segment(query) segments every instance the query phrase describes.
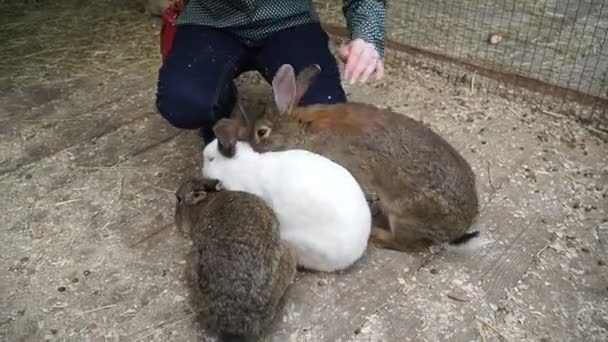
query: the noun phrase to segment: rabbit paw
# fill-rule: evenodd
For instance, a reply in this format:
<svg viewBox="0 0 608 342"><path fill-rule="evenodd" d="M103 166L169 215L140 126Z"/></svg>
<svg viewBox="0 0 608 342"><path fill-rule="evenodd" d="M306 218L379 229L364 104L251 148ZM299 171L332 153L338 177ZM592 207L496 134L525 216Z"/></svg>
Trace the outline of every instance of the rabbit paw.
<svg viewBox="0 0 608 342"><path fill-rule="evenodd" d="M369 241L373 244L380 248L392 250L402 252L412 252L417 251L426 246L426 240L406 241L397 239L393 233L389 230L376 227L373 227L371 232Z"/></svg>
<svg viewBox="0 0 608 342"><path fill-rule="evenodd" d="M380 214L382 214L382 210L379 197L376 193L365 192L365 197L371 212L372 216L375 217Z"/></svg>
<svg viewBox="0 0 608 342"><path fill-rule="evenodd" d="M369 241L374 244L378 247L387 249L398 250L400 251L401 249L398 244L395 240L393 235L391 231L377 227L373 227L371 232Z"/></svg>

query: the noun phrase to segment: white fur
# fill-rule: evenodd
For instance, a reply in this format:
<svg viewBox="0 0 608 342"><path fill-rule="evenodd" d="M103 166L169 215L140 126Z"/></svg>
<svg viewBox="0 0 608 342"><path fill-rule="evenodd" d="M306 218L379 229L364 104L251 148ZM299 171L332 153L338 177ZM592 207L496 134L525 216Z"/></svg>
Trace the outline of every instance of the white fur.
<svg viewBox="0 0 608 342"><path fill-rule="evenodd" d="M362 189L350 172L340 165L323 156L304 150L258 153L254 151L248 143L238 141L236 147L236 155L232 158L225 158L218 150L217 139L205 146L203 153L203 176L220 180L226 189L249 192L259 196L269 204L277 215L280 225L280 235L296 252L298 265L311 270L330 272L344 269L355 263L365 253L371 228L371 214Z"/></svg>
<svg viewBox="0 0 608 342"><path fill-rule="evenodd" d="M431 246L430 249L432 253L437 253L443 250L447 252L452 256L467 257L471 257L477 253L488 245L494 243L494 241L489 239L482 234L478 236L473 238L462 244L458 245L452 245L446 242L441 244Z"/></svg>
<svg viewBox="0 0 608 342"><path fill-rule="evenodd" d="M460 245L451 245L447 244L446 249L462 253L470 254L475 253L489 244L493 242L489 240L482 235L475 237Z"/></svg>

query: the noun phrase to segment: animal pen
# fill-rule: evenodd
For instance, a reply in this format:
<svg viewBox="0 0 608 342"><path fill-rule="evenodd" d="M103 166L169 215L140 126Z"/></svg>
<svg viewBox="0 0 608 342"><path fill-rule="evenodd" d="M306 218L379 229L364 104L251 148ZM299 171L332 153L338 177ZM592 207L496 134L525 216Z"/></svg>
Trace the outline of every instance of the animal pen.
<svg viewBox="0 0 608 342"><path fill-rule="evenodd" d="M497 88L505 84L537 92L535 102L544 107L545 113L557 113L570 116L605 132L608 128L608 7L604 0L492 0L488 1L468 0L432 0L426 1L401 0L388 2L387 29L388 47L442 62L452 62L473 72L503 82L495 83L491 90L505 91ZM327 6L328 10L322 18L330 24L329 31L337 35L345 36L345 24L341 14L341 0L316 1L319 7ZM583 104L585 108L565 104L557 99Z"/></svg>
<svg viewBox="0 0 608 342"><path fill-rule="evenodd" d="M388 0L386 74L383 80L343 86L351 99L393 109L397 113L421 119L453 145L471 165L475 173L481 213L475 225L486 243L470 255L443 249L422 253L402 253L371 247L353 269L336 274L299 272L277 323L266 341L279 342L461 342L517 342L608 341L608 169L606 155L608 148L608 0ZM183 179L200 173L200 138L196 132L172 128L154 108L160 57L158 18L147 17L134 1L116 0L0 0L0 185L0 341L215 341L200 327L184 274L184 262L191 245L176 231L173 218L175 191ZM342 14L342 0L314 0L334 52L349 36ZM236 80L245 110L261 100L272 106L271 87L253 72Z"/></svg>

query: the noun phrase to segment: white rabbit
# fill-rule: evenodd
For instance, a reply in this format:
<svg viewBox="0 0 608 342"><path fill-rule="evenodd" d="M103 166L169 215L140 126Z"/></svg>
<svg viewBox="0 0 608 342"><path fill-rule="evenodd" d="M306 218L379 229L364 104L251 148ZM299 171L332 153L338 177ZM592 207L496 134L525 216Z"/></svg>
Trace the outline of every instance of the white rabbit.
<svg viewBox="0 0 608 342"><path fill-rule="evenodd" d="M325 157L305 150L295 150L259 153L254 151L249 144L237 139L240 128L239 120L229 119L221 119L213 128L217 138L207 145L203 151L202 176L220 180L226 189L249 192L259 196L268 203L277 215L280 225L280 237L295 250L298 265L306 269L327 272L342 270L352 265L362 256L366 249L371 229L371 213L362 189L359 184L347 169Z"/></svg>

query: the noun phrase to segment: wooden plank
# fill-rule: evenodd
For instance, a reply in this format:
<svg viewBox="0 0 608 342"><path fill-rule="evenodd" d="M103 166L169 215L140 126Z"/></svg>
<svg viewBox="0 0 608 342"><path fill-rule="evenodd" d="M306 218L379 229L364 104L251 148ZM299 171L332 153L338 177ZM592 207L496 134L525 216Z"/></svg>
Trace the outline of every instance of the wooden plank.
<svg viewBox="0 0 608 342"><path fill-rule="evenodd" d="M18 107L13 102L12 107L19 115L11 113L2 116L2 127L0 134L3 143L0 148L0 175L10 172L51 155L76 144L100 137L113 131L126 124L146 117L157 115L153 107L153 92L141 76L133 75L127 75L113 88L92 87L89 80L84 84L82 89L61 90L62 85L46 90L54 95L49 98L38 99L40 90L36 88L18 96L19 101L34 105ZM3 102L10 101L5 97ZM125 94L124 89L130 89Z"/></svg>
<svg viewBox="0 0 608 342"><path fill-rule="evenodd" d="M541 223L552 235L551 242L535 255L530 267L520 280L498 297L492 298L495 306L470 318L470 326L478 322L480 326L477 330L465 329L457 336L456 340L470 340L479 336L513 341L525 339L604 341L608 335L605 324L595 318L608 308L608 302L605 295L608 272L601 262L606 257L597 230L605 219L606 202L601 193L602 175L606 166L602 153L606 148L599 140L588 137L582 128L569 127L565 130L562 124L549 124L550 128L544 130L551 142L539 158L545 170L553 170L553 177L539 176L538 187L544 195L542 200L535 204L536 211L541 213ZM543 171L535 165L530 165L530 170L536 174Z"/></svg>
<svg viewBox="0 0 608 342"><path fill-rule="evenodd" d="M398 293L381 308L376 317L369 317L367 324L375 324L379 321L386 324L384 332L388 340L400 340L411 341L432 339L443 340L453 340L456 329L475 329L475 326L462 324L469 321L466 316L471 313L485 309L501 295L503 289L511 286L520 279L529 266L535 255L548 243L551 234L538 225L540 218L519 217L516 213L520 208L541 196L535 196L522 200L520 195L534 189L530 183L526 186L516 188L511 185L500 192L500 198L493 201L485 208L477 225L484 228L483 233L490 235L495 242L478 253L465 257L455 255L448 253L436 257L425 267L405 282L402 287L403 294ZM368 334L353 337L353 340L365 340ZM370 330L364 326L360 329L365 332ZM524 177L521 172L515 177Z"/></svg>
<svg viewBox="0 0 608 342"><path fill-rule="evenodd" d="M11 228L3 232L2 267L15 270L6 276L7 292L1 295L12 320L8 328L8 336L39 340L49 333L48 329L41 329L34 323L44 321L47 327L67 327L59 330L59 336L115 336L121 339L134 340L163 332L161 326L192 324L188 307L184 300L187 294L182 277L184 252L188 250L186 241L175 236L172 227L166 230L167 235L158 234L144 239L172 222L174 197L171 191L181 175L196 167L201 142L196 133L184 134L167 126L159 116L126 125L92 143L86 142L25 167L27 174L11 173L3 178L1 185L8 195L0 200L0 206L11 210L14 215L3 215L1 226ZM199 331L194 326L182 332L186 340L195 340ZM142 329L141 321L158 322L158 326ZM41 276L46 277L44 281L31 281ZM65 292L58 292L57 287L66 287ZM26 304L37 302L35 308ZM99 322L91 326L91 320ZM38 275L40 268L45 272Z"/></svg>
<svg viewBox="0 0 608 342"><path fill-rule="evenodd" d="M531 132L524 120L529 110L517 105L497 100L495 101L503 106L486 106L482 100L472 105L467 105L467 110L449 114L456 119L457 123L448 128L447 139L452 142L473 167L477 177L477 186L482 206L489 202L502 185L508 183L508 176L522 165L530 156L539 151L539 141L535 134Z"/></svg>
<svg viewBox="0 0 608 342"><path fill-rule="evenodd" d="M170 142L183 132L170 126L159 116L154 116L148 119L125 125L110 134L93 141L84 142L38 162L34 166L26 168L23 173L13 173L1 180L7 196L2 199L2 205L8 208L13 207L10 203L16 200L17 206L23 206L12 215L3 216L1 225L11 231L23 231L25 225L29 226L30 230L37 230L36 225L45 225L46 220L43 214L50 214L44 208L53 208L53 204L78 199L78 203L59 207L81 210L88 213L86 197L97 204L103 198L103 194L115 190L136 187L141 187L140 191L146 187L154 186L160 181L159 176L174 177L175 173L186 166L177 165L176 160L195 148L201 149L196 134L188 140L191 146L175 146ZM146 152L159 148L163 144L167 144L171 147L157 160L155 155L141 166L142 161L151 156ZM116 209L95 206L93 209L103 212ZM184 157L180 162L190 167L193 163ZM32 210L39 213L38 220L30 216ZM31 233L35 236L41 237L42 231ZM108 199L108 203L116 203L115 199ZM62 210L52 211L59 216ZM99 188L95 188L94 182L98 182ZM26 198L22 194L30 194Z"/></svg>
<svg viewBox="0 0 608 342"><path fill-rule="evenodd" d="M39 119L47 115L52 115L55 111L57 106L62 106L62 102L71 100L74 101L74 95L78 93L79 89L86 89L90 87L97 88L94 78L78 78L63 82L59 82L37 83L19 87L12 88L11 91L7 91L0 94L0 121L2 124L0 127L0 134L5 134L21 122L35 119ZM83 103L84 107L82 110L94 108L107 101L107 99L100 97L88 98L89 101ZM87 94L78 94L82 96Z"/></svg>
<svg viewBox="0 0 608 342"><path fill-rule="evenodd" d="M285 341L290 339L298 341L340 341L342 337L352 334L361 323L365 316L372 312L394 292L398 283L394 282L395 276L405 274L418 268L424 261L424 257L419 255L401 254L384 250L380 250L370 247L367 251L366 255L353 269L341 274L325 275L312 273L308 274L299 274L297 281L289 292L284 317L270 337L271 341Z"/></svg>

